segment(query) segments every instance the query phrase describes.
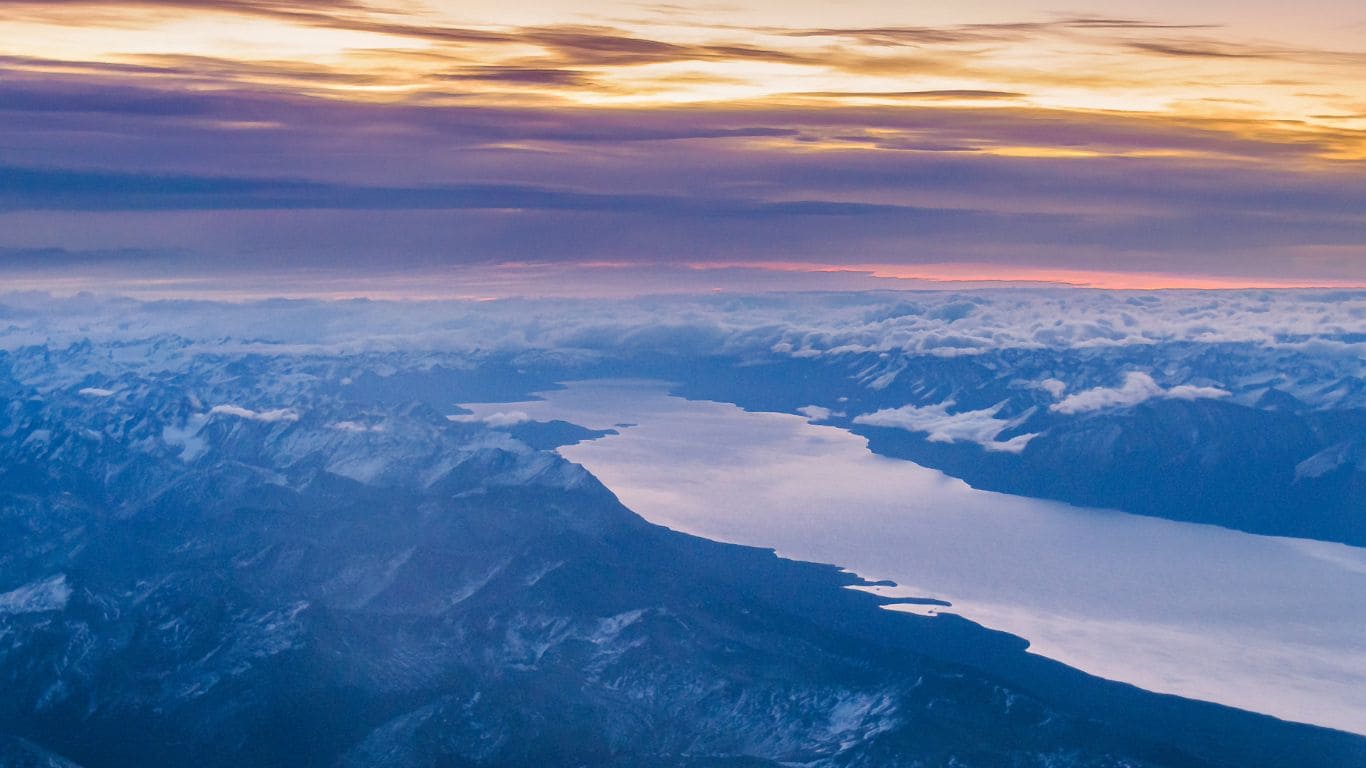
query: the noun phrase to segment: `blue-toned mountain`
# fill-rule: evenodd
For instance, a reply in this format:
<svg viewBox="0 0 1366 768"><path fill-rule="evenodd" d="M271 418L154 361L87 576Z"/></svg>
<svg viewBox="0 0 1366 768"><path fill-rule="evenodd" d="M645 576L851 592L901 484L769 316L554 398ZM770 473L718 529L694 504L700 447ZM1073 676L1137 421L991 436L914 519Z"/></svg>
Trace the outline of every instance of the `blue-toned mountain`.
<svg viewBox="0 0 1366 768"><path fill-rule="evenodd" d="M505 431L448 418L413 382L444 380L455 394L495 379L533 386L565 364L450 358L438 369L429 355L268 354L192 348L167 338L154 343L169 357L129 356L108 345L32 346L3 355L0 425L0 681L7 693L0 702L0 758L12 765L155 766L160 765L423 766L446 765L1196 766L1357 765L1366 757L1366 739L1142 691L1099 680L1025 652L1023 641L950 617L929 618L879 610L885 599L844 588L858 580L833 568L781 560L768 551L707 542L644 523L582 469ZM525 434L542 447L586 435L564 424ZM353 389L364 371L379 372L367 386Z"/></svg>

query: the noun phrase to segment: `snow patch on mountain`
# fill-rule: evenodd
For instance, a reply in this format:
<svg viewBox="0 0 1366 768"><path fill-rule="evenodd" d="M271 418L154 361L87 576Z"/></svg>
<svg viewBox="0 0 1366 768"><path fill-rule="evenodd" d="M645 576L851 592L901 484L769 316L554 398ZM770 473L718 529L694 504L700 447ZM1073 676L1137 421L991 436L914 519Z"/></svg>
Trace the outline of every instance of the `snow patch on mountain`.
<svg viewBox="0 0 1366 768"><path fill-rule="evenodd" d="M357 421L347 420L342 420L329 425L329 428L344 432L357 433L381 433L386 431L387 427L383 424L368 424Z"/></svg>
<svg viewBox="0 0 1366 768"><path fill-rule="evenodd" d="M202 456L208 449L208 442L199 434L208 418L203 414L192 414L182 425L167 425L163 427L161 435L164 443L181 448L179 456L183 462L190 463Z"/></svg>
<svg viewBox="0 0 1366 768"><path fill-rule="evenodd" d="M4 593L0 594L0 615L35 613L64 610L73 590L68 586L65 574L59 573L41 580L30 583Z"/></svg>
<svg viewBox="0 0 1366 768"><path fill-rule="evenodd" d="M1295 480L1298 481L1323 477L1345 467L1353 465L1358 469L1366 469L1366 441L1345 441L1328 447L1301 462L1295 466Z"/></svg>

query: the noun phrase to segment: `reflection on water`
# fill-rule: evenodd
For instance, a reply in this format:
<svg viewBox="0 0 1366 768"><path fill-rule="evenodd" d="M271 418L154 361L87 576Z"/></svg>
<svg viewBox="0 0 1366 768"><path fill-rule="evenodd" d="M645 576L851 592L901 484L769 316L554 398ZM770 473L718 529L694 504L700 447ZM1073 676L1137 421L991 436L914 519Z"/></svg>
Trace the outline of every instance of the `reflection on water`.
<svg viewBox="0 0 1366 768"><path fill-rule="evenodd" d="M790 558L839 564L866 577L897 582L893 594L937 597L954 603L950 611L1029 639L1035 651L1106 678L1366 734L1366 549L1253 535L1208 526L1160 520L976 490L937 471L869 453L862 438L837 428L812 425L797 415L745 412L733 405L671 398L658 382L576 382L535 402L468 406L477 417L516 409L538 420L561 419L591 428L617 427L621 434L560 449L562 454L589 469L634 510L653 522L712 539L772 548Z"/></svg>

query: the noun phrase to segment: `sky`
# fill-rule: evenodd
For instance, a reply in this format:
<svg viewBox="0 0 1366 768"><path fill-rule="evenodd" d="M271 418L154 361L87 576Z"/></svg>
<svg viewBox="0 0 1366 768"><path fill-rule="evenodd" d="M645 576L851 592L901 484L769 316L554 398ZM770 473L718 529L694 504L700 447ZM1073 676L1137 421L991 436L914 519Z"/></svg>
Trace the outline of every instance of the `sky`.
<svg viewBox="0 0 1366 768"><path fill-rule="evenodd" d="M136 291L412 296L595 295L660 290L711 291L1057 282L1112 288L1366 286L1366 7L1357 2L1049 2L744 1L683 3L450 0L43 0L0 0L0 280L21 288L115 287Z"/></svg>

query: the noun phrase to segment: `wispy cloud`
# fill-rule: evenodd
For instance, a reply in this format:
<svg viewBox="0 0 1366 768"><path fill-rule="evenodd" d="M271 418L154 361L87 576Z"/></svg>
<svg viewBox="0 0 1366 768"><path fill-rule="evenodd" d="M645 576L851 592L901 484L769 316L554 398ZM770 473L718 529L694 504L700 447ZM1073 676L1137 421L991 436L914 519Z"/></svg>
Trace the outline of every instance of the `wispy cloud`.
<svg viewBox="0 0 1366 768"><path fill-rule="evenodd" d="M258 411L235 405L216 405L208 411L210 416L221 415L265 423L286 422L294 422L300 420L297 412L291 409L270 409Z"/></svg>

